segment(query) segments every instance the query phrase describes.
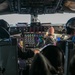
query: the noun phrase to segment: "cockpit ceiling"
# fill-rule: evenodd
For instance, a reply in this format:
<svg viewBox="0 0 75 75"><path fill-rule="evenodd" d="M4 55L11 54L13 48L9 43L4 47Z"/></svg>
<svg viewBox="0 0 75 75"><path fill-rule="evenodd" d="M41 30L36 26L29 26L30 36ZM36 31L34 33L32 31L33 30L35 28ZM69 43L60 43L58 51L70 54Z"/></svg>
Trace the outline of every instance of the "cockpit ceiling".
<svg viewBox="0 0 75 75"><path fill-rule="evenodd" d="M52 14L57 13L65 13L63 12L67 13L65 12L70 13L75 13L75 0L0 0L0 14L10 14L14 13L25 14L50 14L54 13Z"/></svg>
<svg viewBox="0 0 75 75"><path fill-rule="evenodd" d="M75 1L73 0L67 0L64 4L65 7L74 12L75 10Z"/></svg>
<svg viewBox="0 0 75 75"><path fill-rule="evenodd" d="M6 1L2 2L0 2L0 11L3 11L7 9L8 7L8 2Z"/></svg>

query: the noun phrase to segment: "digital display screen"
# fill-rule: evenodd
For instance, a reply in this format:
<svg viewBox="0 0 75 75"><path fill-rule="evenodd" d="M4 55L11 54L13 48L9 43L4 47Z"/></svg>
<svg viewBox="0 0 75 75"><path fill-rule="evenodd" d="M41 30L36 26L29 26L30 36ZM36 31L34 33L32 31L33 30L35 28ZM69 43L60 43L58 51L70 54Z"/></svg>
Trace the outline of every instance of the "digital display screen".
<svg viewBox="0 0 75 75"><path fill-rule="evenodd" d="M29 24L25 23L19 23L15 25L18 27L25 27Z"/></svg>

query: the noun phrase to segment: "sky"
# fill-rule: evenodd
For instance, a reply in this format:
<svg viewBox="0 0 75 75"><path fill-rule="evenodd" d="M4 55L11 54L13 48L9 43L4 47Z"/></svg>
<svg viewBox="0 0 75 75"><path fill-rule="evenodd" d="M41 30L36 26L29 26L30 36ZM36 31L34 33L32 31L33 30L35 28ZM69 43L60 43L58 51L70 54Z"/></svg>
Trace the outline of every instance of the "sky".
<svg viewBox="0 0 75 75"><path fill-rule="evenodd" d="M62 23L66 23L70 18L75 17L75 14L71 13L66 13L60 14L56 13L58 14L46 14L38 15L38 21L40 21L42 23L50 23L55 24ZM6 20L9 24L13 24L14 25L18 23L19 22L25 22L29 24L31 23L31 15L27 14L9 14L7 15L0 15L0 19L2 19Z"/></svg>

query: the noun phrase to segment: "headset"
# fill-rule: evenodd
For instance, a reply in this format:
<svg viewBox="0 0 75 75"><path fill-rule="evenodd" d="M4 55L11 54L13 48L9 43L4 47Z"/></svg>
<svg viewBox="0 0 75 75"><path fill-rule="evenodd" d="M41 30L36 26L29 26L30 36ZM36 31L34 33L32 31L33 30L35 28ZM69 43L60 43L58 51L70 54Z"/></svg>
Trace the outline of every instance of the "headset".
<svg viewBox="0 0 75 75"><path fill-rule="evenodd" d="M67 22L66 25L65 24L67 34L71 34L72 31L75 30L75 17L70 18Z"/></svg>
<svg viewBox="0 0 75 75"><path fill-rule="evenodd" d="M5 28L8 32L10 27L9 25L5 20L1 19L0 20L0 27Z"/></svg>

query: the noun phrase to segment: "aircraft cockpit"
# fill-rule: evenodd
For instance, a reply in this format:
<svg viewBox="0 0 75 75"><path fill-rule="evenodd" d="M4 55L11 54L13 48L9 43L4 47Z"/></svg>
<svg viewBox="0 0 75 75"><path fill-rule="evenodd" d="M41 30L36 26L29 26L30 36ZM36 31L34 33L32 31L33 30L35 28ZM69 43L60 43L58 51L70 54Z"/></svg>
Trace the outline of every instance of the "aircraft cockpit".
<svg viewBox="0 0 75 75"><path fill-rule="evenodd" d="M17 14L19 15L23 14L21 15L30 15L30 23L26 22L20 22L20 19L19 22L15 23L15 26L12 25L14 24L9 25L9 31L10 37L6 38L0 38L0 75L26 75L23 73L29 73L29 68L31 65L32 60L33 56L31 59L23 59L23 60L19 58L18 59L17 44L20 45L20 49L22 46L22 52L26 52L26 51L31 49L32 51L37 50L39 50L40 51L44 45L42 46L41 46L42 44L39 45L39 43L45 42L45 35L48 34L48 30L50 27L54 27L55 31L54 38L55 41L62 41L68 38L68 34L67 36L65 28L65 23L54 24L49 21L50 22L44 22L38 21L38 15L48 14L46 15L53 14L53 15L56 14L73 13L74 15L75 11L75 1L73 0L0 0L0 15L2 16L7 15ZM65 71L65 73L61 75L68 75L68 71L66 73L66 70L68 70L68 67L66 63L65 65L67 66L63 67L66 68ZM67 63L69 61L67 60L66 60ZM54 75L58 75L60 74L56 74ZM1 19L3 17L0 17L0 18ZM8 19L7 16L6 18ZM6 31L5 29L4 31ZM68 57L66 58L68 59ZM57 18L58 20L58 17ZM11 21L11 18L10 19ZM14 22L14 19L13 20ZM67 57L67 54L66 55ZM64 57L65 59L65 56Z"/></svg>

